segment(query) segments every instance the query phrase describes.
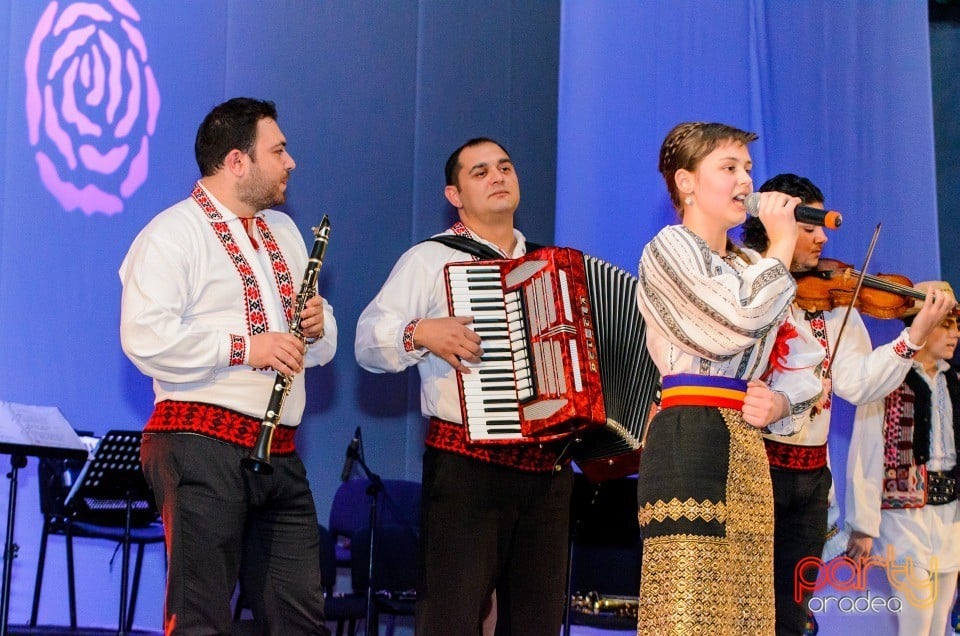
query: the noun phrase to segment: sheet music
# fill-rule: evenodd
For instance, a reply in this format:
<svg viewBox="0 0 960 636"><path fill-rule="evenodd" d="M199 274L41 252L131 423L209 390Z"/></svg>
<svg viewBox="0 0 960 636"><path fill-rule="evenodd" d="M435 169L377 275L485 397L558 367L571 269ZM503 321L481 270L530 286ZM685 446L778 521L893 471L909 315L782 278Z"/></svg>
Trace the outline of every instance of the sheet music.
<svg viewBox="0 0 960 636"><path fill-rule="evenodd" d="M89 451L56 406L36 406L0 401L0 449L4 452L15 452L22 451L31 454L41 453L45 450L81 451L86 455Z"/></svg>

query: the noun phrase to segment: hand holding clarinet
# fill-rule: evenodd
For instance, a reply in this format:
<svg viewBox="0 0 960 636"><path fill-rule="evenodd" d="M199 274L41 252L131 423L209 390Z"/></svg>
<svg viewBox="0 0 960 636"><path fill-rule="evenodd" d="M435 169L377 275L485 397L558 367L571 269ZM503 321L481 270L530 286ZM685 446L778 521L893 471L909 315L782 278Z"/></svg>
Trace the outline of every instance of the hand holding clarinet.
<svg viewBox="0 0 960 636"><path fill-rule="evenodd" d="M317 294L317 280L329 239L330 223L325 214L319 226L313 229L315 240L297 299L289 334L272 333L262 334L254 338L272 337L271 341L265 351L251 342L250 364L256 368L269 367L277 371L272 393L261 426L256 444L248 456L240 461L243 467L255 473L268 475L274 471L269 462L273 434L279 424L284 402L291 388L294 374L301 373L307 345L324 335L324 318L322 300Z"/></svg>

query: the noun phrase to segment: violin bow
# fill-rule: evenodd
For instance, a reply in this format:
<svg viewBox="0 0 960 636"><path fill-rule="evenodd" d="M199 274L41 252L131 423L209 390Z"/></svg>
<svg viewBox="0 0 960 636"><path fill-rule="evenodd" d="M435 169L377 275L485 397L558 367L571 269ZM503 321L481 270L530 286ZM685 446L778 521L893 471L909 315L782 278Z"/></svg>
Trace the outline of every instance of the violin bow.
<svg viewBox="0 0 960 636"><path fill-rule="evenodd" d="M865 257L864 263L859 272L857 283L855 287L851 301L847 308L839 331L833 347L834 359L839 351L839 345L849 318L850 312L855 306L865 278L868 266L874 250L882 224L878 223L875 229ZM833 369L833 361L831 360L829 371Z"/></svg>

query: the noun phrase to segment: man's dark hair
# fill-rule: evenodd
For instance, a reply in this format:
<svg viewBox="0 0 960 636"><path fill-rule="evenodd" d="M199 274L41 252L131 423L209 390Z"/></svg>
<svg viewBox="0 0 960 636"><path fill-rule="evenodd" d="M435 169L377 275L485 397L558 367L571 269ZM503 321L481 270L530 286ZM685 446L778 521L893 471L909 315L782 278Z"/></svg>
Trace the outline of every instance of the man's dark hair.
<svg viewBox="0 0 960 636"><path fill-rule="evenodd" d="M217 106L208 113L198 129L195 142L195 156L202 176L211 176L222 166L227 155L235 148L253 156L258 123L262 118L277 119L277 111L274 102L241 97L229 100Z"/></svg>
<svg viewBox="0 0 960 636"><path fill-rule="evenodd" d="M804 205L808 205L824 202L824 196L821 190L809 179L790 173L783 173L770 178L757 189L758 192L778 191L791 196L799 197ZM769 239L762 223L758 217L748 216L742 227L742 241L745 246L761 253L765 252L769 245Z"/></svg>
<svg viewBox="0 0 960 636"><path fill-rule="evenodd" d="M460 154L464 149L486 143L491 143L499 146L510 158L510 154L502 144L488 137L477 137L469 140L454 151L448 159L445 165L445 181L448 186L452 185L459 188L458 177L459 172L462 167L459 162Z"/></svg>

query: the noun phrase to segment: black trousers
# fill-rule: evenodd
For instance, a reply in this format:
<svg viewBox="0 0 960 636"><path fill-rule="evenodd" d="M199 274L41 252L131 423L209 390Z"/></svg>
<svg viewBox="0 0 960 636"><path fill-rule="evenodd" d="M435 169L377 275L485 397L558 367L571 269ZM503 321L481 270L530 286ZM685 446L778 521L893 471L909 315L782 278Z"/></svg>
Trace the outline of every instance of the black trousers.
<svg viewBox="0 0 960 636"><path fill-rule="evenodd" d="M795 577L797 564L805 557L821 556L826 538L829 490L832 482L830 470L826 467L811 471L796 471L771 468L774 498L774 575L776 606L776 636L801 636L807 614L807 604L810 594L806 595L801 605L794 600Z"/></svg>
<svg viewBox="0 0 960 636"><path fill-rule="evenodd" d="M429 448L424 454L421 533L422 563L416 610L416 634L424 636L476 636L492 591L497 590L497 635L558 636L563 617L568 552L569 514L573 475L569 465L554 473L532 474Z"/></svg>
<svg viewBox="0 0 960 636"><path fill-rule="evenodd" d="M165 633L194 635L231 634L232 618L230 601L242 569L244 588L261 633L281 635L329 634L324 622L319 563L319 533L315 506L302 461L295 455L271 458L273 474L266 476L244 470L239 462L247 453L246 449L199 435L178 433L144 434L141 455L145 478L155 493L165 528L168 559L168 569L164 615Z"/></svg>

